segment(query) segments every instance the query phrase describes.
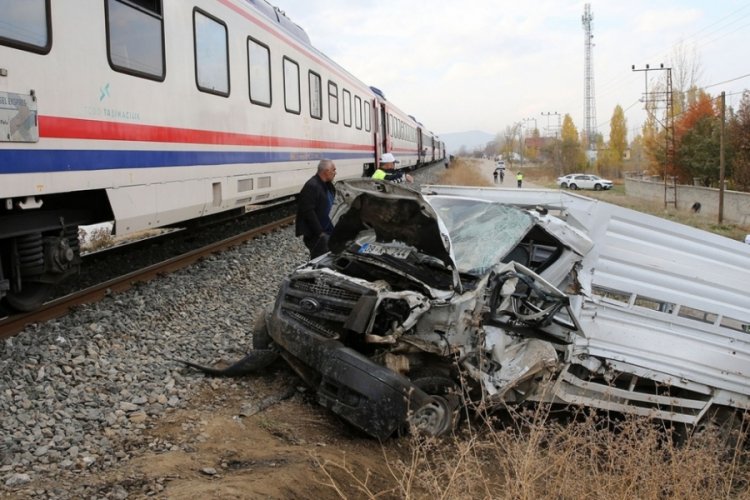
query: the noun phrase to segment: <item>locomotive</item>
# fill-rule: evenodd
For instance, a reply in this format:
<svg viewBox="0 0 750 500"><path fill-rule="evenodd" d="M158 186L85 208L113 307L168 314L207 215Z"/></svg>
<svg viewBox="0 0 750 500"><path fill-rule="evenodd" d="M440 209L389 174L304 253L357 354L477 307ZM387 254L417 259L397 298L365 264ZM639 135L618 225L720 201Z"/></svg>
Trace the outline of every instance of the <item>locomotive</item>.
<svg viewBox="0 0 750 500"><path fill-rule="evenodd" d="M445 159L445 146L436 135L385 98L383 92L362 82L312 45L306 33L278 8L263 0L26 0L22 2L0 2L4 13L0 22L0 298L15 310L35 310L49 295L54 286L80 269L79 226L113 220L113 232L119 236L157 227L174 226L228 212L243 213L248 207L297 193L323 157L336 160L339 179L353 178L377 166L381 153L392 152L400 161L400 167L410 169Z"/></svg>

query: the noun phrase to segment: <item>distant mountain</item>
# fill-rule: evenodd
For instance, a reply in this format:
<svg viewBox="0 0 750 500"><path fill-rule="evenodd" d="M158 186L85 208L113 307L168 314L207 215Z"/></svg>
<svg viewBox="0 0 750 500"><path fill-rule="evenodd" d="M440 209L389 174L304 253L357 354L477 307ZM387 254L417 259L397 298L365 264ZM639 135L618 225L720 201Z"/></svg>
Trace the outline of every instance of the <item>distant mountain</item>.
<svg viewBox="0 0 750 500"><path fill-rule="evenodd" d="M479 147L484 147L486 143L494 139L495 135L481 131L475 130L471 131L451 133L439 133L438 135L442 141L446 142L446 149L449 154L454 154L458 152L462 145L470 152Z"/></svg>

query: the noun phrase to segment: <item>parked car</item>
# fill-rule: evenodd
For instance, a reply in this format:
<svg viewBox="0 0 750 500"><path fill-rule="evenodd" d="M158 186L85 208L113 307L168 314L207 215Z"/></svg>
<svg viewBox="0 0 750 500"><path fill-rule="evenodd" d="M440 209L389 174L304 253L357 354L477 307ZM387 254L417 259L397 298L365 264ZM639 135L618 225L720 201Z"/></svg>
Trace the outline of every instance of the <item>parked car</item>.
<svg viewBox="0 0 750 500"><path fill-rule="evenodd" d="M366 433L382 440L406 426L437 436L452 430L459 411L475 399L496 409L531 402L574 404L695 425L716 406L730 412L750 409L750 338L744 330L750 322L750 247L742 243L642 213L557 190L497 190L444 186L423 186L424 194L402 185L365 179L338 182L329 253L298 267L282 283L276 301L261 314L253 334L254 350L239 365L250 363L260 370L278 353L316 393L318 402Z"/></svg>
<svg viewBox="0 0 750 500"><path fill-rule="evenodd" d="M575 175L580 175L578 174L568 174L557 178L556 182L559 187L563 188L567 188L570 178L574 176Z"/></svg>
<svg viewBox="0 0 750 500"><path fill-rule="evenodd" d="M557 181L561 188L569 188L575 190L580 189L607 190L611 189L613 185L612 181L604 179L592 174L570 174L558 178Z"/></svg>

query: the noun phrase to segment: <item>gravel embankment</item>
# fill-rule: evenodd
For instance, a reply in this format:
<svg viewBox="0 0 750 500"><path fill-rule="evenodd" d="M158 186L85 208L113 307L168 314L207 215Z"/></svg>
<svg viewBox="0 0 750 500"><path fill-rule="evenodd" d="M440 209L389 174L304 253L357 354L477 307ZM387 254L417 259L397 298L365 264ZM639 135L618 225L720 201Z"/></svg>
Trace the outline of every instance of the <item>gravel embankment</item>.
<svg viewBox="0 0 750 500"><path fill-rule="evenodd" d="M63 318L27 328L23 333L0 344L0 496L14 496L13 492L38 479L61 478L59 489L52 496L63 498L89 496L82 476L115 467L131 457L131 450L146 448L145 430L167 412L186 407L204 376L183 367L174 357L208 363L221 359L236 359L249 349L249 333L258 308L274 299L281 278L306 260L308 253L291 227L259 238L227 252L207 258L188 269L146 283L95 304L84 306ZM417 173L418 181L429 183L442 166Z"/></svg>
<svg viewBox="0 0 750 500"><path fill-rule="evenodd" d="M125 442L135 448L145 428L171 408L185 407L194 388L203 377L172 360L178 358L209 362L218 358L235 359L248 349L248 334L258 307L274 299L281 277L306 260L307 252L293 233L293 228L287 228L220 255L209 258L188 269L139 286L127 292L84 307L61 319L29 328L22 334L0 344L0 455L0 480L7 489L21 485L39 475L54 474L59 471L103 470L129 458L128 452L120 446Z"/></svg>

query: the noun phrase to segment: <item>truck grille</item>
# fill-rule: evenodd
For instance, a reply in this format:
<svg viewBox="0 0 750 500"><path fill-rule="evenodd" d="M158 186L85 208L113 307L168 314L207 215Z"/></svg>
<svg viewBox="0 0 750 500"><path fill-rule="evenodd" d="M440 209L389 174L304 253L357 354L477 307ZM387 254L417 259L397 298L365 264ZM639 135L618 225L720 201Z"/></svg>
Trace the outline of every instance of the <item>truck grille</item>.
<svg viewBox="0 0 750 500"><path fill-rule="evenodd" d="M335 283L322 276L293 279L290 280L284 292L282 307L284 313L309 329L322 336L333 339L338 338L359 300L368 291L350 283Z"/></svg>
<svg viewBox="0 0 750 500"><path fill-rule="evenodd" d="M290 285L290 287L307 293L316 296L323 296L356 302L362 294L341 287L332 285L328 283L315 280L304 280L300 279L293 281Z"/></svg>

